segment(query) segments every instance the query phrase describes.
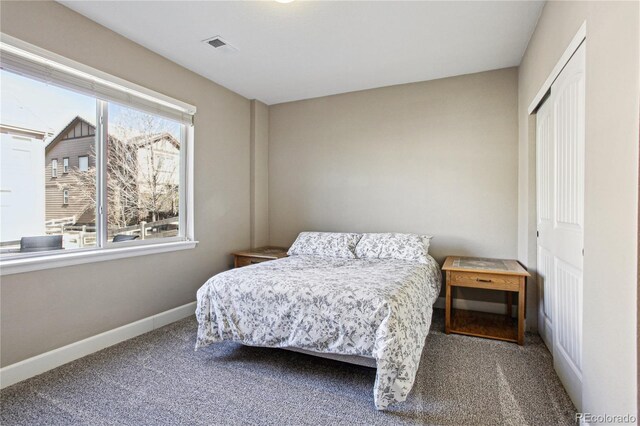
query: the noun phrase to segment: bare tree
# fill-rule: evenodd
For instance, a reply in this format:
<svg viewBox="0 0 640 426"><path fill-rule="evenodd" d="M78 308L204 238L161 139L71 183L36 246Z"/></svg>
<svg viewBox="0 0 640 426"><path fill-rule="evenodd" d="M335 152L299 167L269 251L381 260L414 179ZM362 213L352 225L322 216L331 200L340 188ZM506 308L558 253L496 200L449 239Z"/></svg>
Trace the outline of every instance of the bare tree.
<svg viewBox="0 0 640 426"><path fill-rule="evenodd" d="M115 138L110 137L108 147L107 171L106 175L107 185L107 218L109 227L122 228L139 222L140 216L138 204L137 163L133 160L135 153L128 145ZM86 172L75 169L71 170L69 174L72 183L67 184L73 195L83 206L83 213L91 210L96 211L97 190L96 167L90 167ZM95 150L92 146L89 156L91 163L96 164L96 157Z"/></svg>
<svg viewBox="0 0 640 426"><path fill-rule="evenodd" d="M138 190L138 205L140 216L153 222L165 217L175 216L177 212L177 202L179 182L179 157L180 143L169 131L167 121L156 116L133 110L127 109L120 115L120 119L114 126L117 133L135 152L134 159L136 166Z"/></svg>

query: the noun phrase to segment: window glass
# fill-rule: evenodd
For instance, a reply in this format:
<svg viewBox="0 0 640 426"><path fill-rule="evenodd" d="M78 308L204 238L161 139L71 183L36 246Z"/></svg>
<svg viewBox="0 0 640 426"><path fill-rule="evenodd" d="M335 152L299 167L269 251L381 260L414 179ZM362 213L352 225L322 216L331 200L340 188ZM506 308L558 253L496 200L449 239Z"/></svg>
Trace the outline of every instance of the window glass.
<svg viewBox="0 0 640 426"><path fill-rule="evenodd" d="M80 156L79 159L79 165L78 167L79 171L84 172L88 171L89 167L89 156Z"/></svg>
<svg viewBox="0 0 640 426"><path fill-rule="evenodd" d="M175 237L179 235L180 176L181 168L182 125L169 119L110 102L109 108L107 173L107 205L108 241L117 242L134 239L141 240Z"/></svg>
<svg viewBox="0 0 640 426"><path fill-rule="evenodd" d="M72 152L74 156L85 155L95 150L95 130L96 99L0 69L0 186L0 252L2 257L13 256L27 251L25 242L21 252L21 238L33 239L37 236L37 243L54 250L58 249L59 234L63 236L62 249L91 247L96 245L95 197L83 197L71 189L77 181L77 172L69 168L69 158L62 157ZM60 174L58 168L58 158L64 158L64 171L69 173ZM92 177L82 181L95 188L95 172Z"/></svg>

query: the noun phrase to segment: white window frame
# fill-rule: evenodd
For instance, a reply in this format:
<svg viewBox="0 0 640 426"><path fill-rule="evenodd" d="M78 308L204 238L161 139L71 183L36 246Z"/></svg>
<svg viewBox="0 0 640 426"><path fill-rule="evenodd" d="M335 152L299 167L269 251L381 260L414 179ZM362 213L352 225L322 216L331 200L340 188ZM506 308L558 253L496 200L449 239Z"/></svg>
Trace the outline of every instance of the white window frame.
<svg viewBox="0 0 640 426"><path fill-rule="evenodd" d="M83 155L78 157L78 170L82 172L85 172L89 170L89 156L85 155ZM83 170L82 167L82 159L86 159L86 169Z"/></svg>
<svg viewBox="0 0 640 426"><path fill-rule="evenodd" d="M53 178L57 178L58 176L58 172L57 174L58 168L58 160L56 159L52 159L51 164L51 177Z"/></svg>
<svg viewBox="0 0 640 426"><path fill-rule="evenodd" d="M69 157L64 157L63 160L63 174L67 174L69 171Z"/></svg>
<svg viewBox="0 0 640 426"><path fill-rule="evenodd" d="M54 70L57 81L63 81L67 72L70 82L90 80L86 87L97 87L112 97L114 102L137 109L157 106L158 115L163 116L162 112L179 117L183 117L180 157L180 177L179 236L159 239L126 241L113 244L107 241L106 212L106 182L103 176L99 177L97 208L97 247L70 249L39 253L26 253L0 259L0 275L5 275L89 263L196 248L198 242L195 238L193 188L194 176L193 172L194 158L194 133L193 118L196 111L196 107L50 52L0 32L0 52L10 52L14 62L7 68L14 70L18 67L18 73L21 60L25 62L25 73L28 77L40 68ZM97 123L96 136L98 152L96 164L98 174L104 175L106 156L106 118L108 102L99 100L97 118L102 121ZM56 164L56 172L54 176L52 162L52 177L57 177L57 159ZM0 60L4 62L9 55L0 56ZM28 69L31 61L35 61L33 69ZM120 99L130 99L132 103L124 102ZM69 88L64 83L58 85Z"/></svg>
<svg viewBox="0 0 640 426"><path fill-rule="evenodd" d="M64 205L68 205L69 203L69 190L67 189L63 189L63 200L62 204Z"/></svg>

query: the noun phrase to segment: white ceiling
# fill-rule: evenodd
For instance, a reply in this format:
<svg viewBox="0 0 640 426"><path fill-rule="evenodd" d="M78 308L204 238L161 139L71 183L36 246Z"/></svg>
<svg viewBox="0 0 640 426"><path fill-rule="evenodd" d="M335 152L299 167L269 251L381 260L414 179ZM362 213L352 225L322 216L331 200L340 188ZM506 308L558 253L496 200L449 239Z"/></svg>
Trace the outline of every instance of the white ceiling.
<svg viewBox="0 0 640 426"><path fill-rule="evenodd" d="M519 65L542 8L544 2L512 1L484 2L381 2L371 1L337 2L318 2L296 1L287 5L271 1L200 2L182 1L63 1L64 5L165 57L250 99L256 99L271 104L385 86L447 77ZM218 35L237 48L238 52L220 52L201 41Z"/></svg>

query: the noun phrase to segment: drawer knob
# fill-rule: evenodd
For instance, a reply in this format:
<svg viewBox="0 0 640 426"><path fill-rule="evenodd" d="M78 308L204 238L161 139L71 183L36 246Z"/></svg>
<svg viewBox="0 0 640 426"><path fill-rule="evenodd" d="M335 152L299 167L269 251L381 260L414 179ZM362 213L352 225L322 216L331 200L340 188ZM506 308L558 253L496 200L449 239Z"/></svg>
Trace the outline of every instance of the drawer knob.
<svg viewBox="0 0 640 426"><path fill-rule="evenodd" d="M476 278L476 281L479 282L483 282L488 283L493 282L491 281L493 280L489 279Z"/></svg>

